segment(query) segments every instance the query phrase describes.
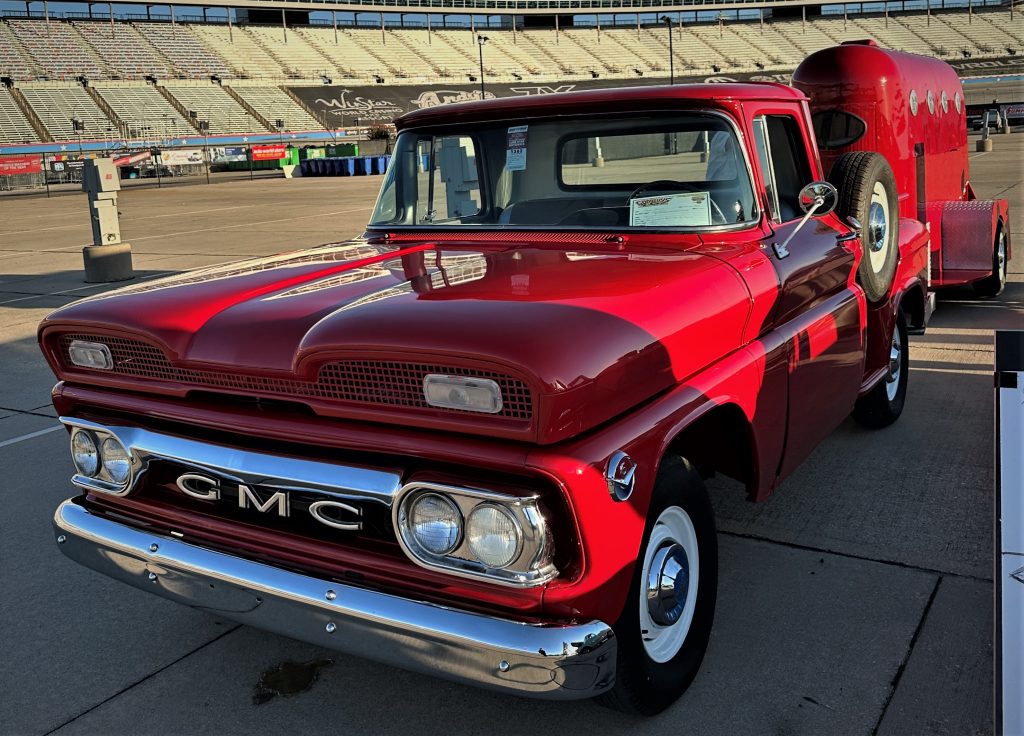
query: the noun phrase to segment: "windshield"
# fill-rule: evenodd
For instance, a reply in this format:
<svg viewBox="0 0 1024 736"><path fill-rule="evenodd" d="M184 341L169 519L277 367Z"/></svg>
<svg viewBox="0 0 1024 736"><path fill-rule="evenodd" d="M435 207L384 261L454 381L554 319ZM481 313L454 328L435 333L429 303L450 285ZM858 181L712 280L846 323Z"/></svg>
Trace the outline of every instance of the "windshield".
<svg viewBox="0 0 1024 736"><path fill-rule="evenodd" d="M528 126L491 123L458 129L405 130L400 135L370 225L389 227L474 227L669 228L704 229L750 222L756 215L750 175L733 128L718 115L693 113L529 122Z"/></svg>

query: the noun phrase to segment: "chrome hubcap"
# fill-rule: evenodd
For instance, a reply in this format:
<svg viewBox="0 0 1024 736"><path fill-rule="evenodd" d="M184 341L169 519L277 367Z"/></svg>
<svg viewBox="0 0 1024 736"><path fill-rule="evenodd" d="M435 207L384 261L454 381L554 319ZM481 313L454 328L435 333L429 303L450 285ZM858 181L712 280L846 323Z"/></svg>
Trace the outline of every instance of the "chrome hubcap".
<svg viewBox="0 0 1024 736"><path fill-rule="evenodd" d="M677 622L685 609L689 585L689 563L685 550L678 544L672 543L659 548L653 557L647 583L647 606L652 620L658 625L669 626Z"/></svg>
<svg viewBox="0 0 1024 736"><path fill-rule="evenodd" d="M869 209L868 239L870 247L873 252L879 252L884 246L886 241L887 229L886 214L884 206L878 202L872 202Z"/></svg>
<svg viewBox="0 0 1024 736"><path fill-rule="evenodd" d="M654 662L663 663L675 657L684 644L696 610L700 575L699 548L695 528L688 514L680 506L670 506L660 514L652 530L644 553L638 604L641 641L646 653Z"/></svg>
<svg viewBox="0 0 1024 736"><path fill-rule="evenodd" d="M899 383L901 368L901 339L899 329L894 327L893 338L890 353L888 372L886 379L886 390L888 398L891 401L895 399Z"/></svg>

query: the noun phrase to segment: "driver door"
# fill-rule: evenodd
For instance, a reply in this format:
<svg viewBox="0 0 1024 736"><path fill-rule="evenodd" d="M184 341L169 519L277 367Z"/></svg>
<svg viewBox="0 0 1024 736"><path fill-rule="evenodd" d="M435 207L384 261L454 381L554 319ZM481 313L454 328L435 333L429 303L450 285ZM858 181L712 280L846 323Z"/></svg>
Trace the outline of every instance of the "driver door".
<svg viewBox="0 0 1024 736"><path fill-rule="evenodd" d="M811 162L816 161L795 113L761 109L753 114L751 132L761 177L761 192L772 233L766 240L766 251L776 270L780 288L772 320L776 332L787 341L789 350L789 382L786 444L779 474L784 478L851 412L860 388L863 371L863 351L861 321L864 305L856 290L851 287L856 264L855 253L836 239L841 233L834 215L812 217L799 231L795 231L804 214L799 203L799 191L815 179Z"/></svg>

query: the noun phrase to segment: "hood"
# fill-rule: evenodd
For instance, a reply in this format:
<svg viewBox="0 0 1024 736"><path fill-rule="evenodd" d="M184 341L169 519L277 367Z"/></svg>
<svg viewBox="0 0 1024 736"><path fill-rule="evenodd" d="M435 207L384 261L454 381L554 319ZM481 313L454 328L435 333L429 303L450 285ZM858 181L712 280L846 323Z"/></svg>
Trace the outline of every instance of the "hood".
<svg viewBox="0 0 1024 736"><path fill-rule="evenodd" d="M159 347L175 369L190 369L189 375L246 375L291 383L314 380L328 361L409 361L428 366L454 366L511 376L528 386L534 400L529 427L520 427L524 439L550 443L602 423L690 375L740 344L749 309L749 295L737 272L714 257L683 251L632 252L609 246L575 252L553 247L422 242L379 244L360 240L206 269L132 286L75 303L50 314L39 330L53 357L53 338L68 333L130 336ZM474 432L486 432L486 422L461 411L453 423L464 417ZM414 416L414 423L433 424L437 410Z"/></svg>

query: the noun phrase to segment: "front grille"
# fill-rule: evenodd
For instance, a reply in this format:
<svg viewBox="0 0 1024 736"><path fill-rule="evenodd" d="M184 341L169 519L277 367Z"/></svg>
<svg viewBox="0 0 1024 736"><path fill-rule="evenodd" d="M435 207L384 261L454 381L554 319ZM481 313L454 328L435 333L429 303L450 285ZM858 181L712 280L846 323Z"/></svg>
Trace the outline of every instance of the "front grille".
<svg viewBox="0 0 1024 736"><path fill-rule="evenodd" d="M59 356L64 367L72 371L86 370L68 363L68 350L73 340L105 343L110 349L114 365L112 373L124 376L173 382L207 388L216 388L286 397L313 398L372 405L462 413L476 413L428 407L422 392L423 379L428 374L468 375L493 380L500 386L504 408L495 416L528 421L532 416L531 392L524 382L504 374L455 366L378 360L351 360L330 362L322 366L315 382L254 376L216 371L204 371L174 367L159 348L136 339L80 334L63 334L59 340Z"/></svg>

